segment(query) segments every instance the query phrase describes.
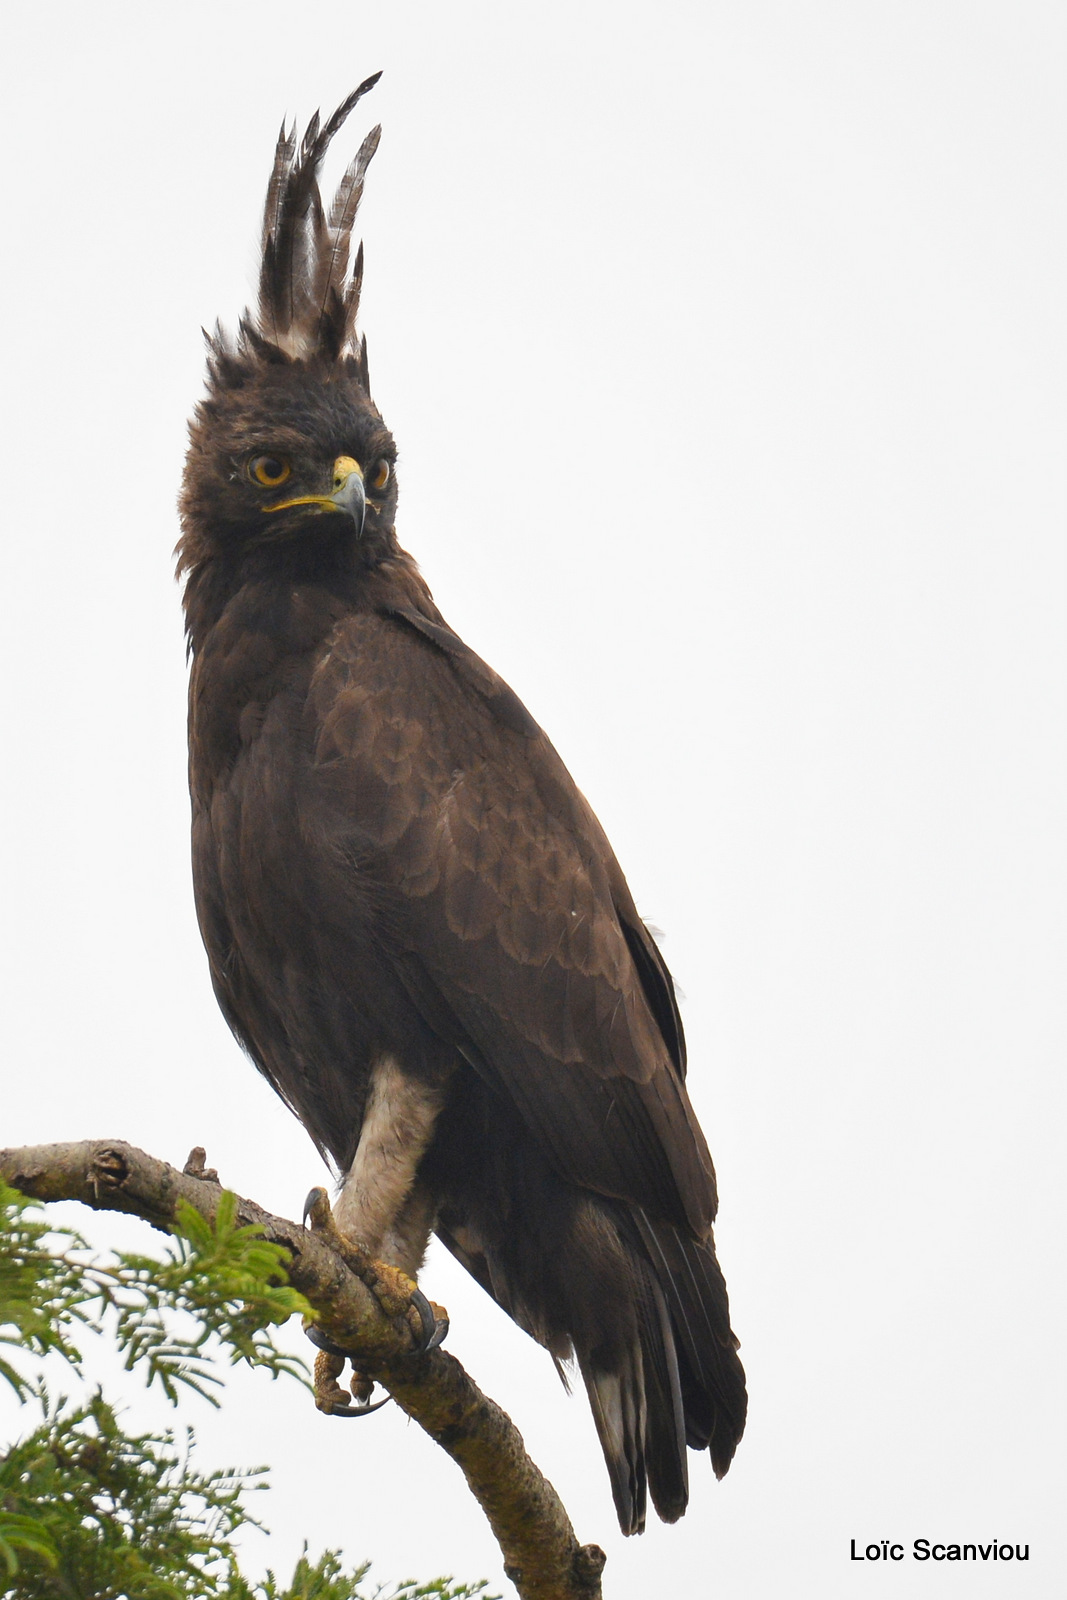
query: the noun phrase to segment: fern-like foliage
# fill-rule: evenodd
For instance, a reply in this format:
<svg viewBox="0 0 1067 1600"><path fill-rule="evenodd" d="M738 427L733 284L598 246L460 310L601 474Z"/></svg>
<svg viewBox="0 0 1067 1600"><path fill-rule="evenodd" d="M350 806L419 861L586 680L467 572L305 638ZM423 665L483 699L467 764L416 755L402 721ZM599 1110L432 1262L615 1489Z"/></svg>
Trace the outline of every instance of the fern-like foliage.
<svg viewBox="0 0 1067 1600"><path fill-rule="evenodd" d="M286 1281L287 1252L236 1220L236 1198L224 1192L213 1226L187 1205L178 1213L175 1240L161 1258L133 1254L93 1255L79 1233L48 1220L36 1203L0 1182L0 1376L39 1420L19 1442L0 1452L0 1600L373 1600L487 1600L484 1583L457 1585L450 1579L366 1588L367 1566L344 1571L338 1552L328 1551L314 1564L304 1552L288 1585L269 1574L258 1584L241 1574L232 1551L233 1535L253 1519L246 1496L266 1484L263 1468L202 1472L194 1465L191 1429L180 1444L173 1432L128 1434L99 1390L78 1402L51 1398L37 1367L44 1356L60 1356L79 1380L83 1374L79 1330L111 1335L132 1369L176 1403L190 1389L217 1406L221 1364L241 1362L306 1381L305 1363L276 1347L273 1331L295 1314L309 1314L310 1306Z"/></svg>
<svg viewBox="0 0 1067 1600"><path fill-rule="evenodd" d="M265 1368L275 1377L284 1373L306 1379L306 1365L297 1358L276 1348L270 1331L296 1314L310 1314L309 1302L286 1282L287 1250L263 1238L255 1227L236 1225L236 1197L228 1191L221 1196L214 1227L184 1201L179 1203L174 1245L160 1258L124 1252L105 1259L91 1256L81 1235L36 1216L36 1203L0 1182L0 1349L59 1354L80 1374L81 1356L74 1337L79 1325L101 1333L108 1326L125 1358L126 1370L139 1369L148 1385L158 1384L173 1404L182 1384L218 1404L209 1387L223 1383L215 1367L221 1358ZM0 1355L0 1373L22 1398L27 1392L26 1380L9 1356Z"/></svg>
<svg viewBox="0 0 1067 1600"><path fill-rule="evenodd" d="M93 1323L85 1307L97 1294L75 1252L86 1251L85 1241L74 1230L57 1228L38 1214L33 1202L0 1181L0 1375L23 1400L33 1385L5 1352L21 1352L40 1357L55 1351L80 1372L80 1354L71 1336L76 1325ZM47 1246L48 1238L66 1245L66 1252Z"/></svg>
<svg viewBox="0 0 1067 1600"><path fill-rule="evenodd" d="M455 1582L450 1578L440 1578L428 1584L420 1584L412 1580L389 1586L365 1586L364 1582L370 1569L368 1563L347 1574L341 1567L338 1551L326 1551L317 1563L309 1562L306 1547L289 1584L281 1585L271 1572L262 1582L250 1587L233 1586L226 1592L225 1600L432 1600L500 1600L499 1596L485 1596L486 1583L482 1581L469 1585Z"/></svg>
<svg viewBox="0 0 1067 1600"><path fill-rule="evenodd" d="M112 1271L96 1270L100 1302L114 1310L116 1340L126 1355L126 1370L141 1369L149 1386L157 1381L171 1402L177 1403L177 1385L185 1384L217 1406L218 1402L206 1385L220 1386L222 1379L213 1368L220 1355L266 1369L276 1378L283 1373L307 1379L305 1363L277 1349L270 1332L296 1314L310 1315L311 1306L286 1280L287 1250L263 1238L255 1228L236 1224L236 1197L227 1190L220 1199L214 1227L184 1201L178 1205L178 1242L163 1260L125 1253ZM187 1315L186 1333L175 1330L175 1312Z"/></svg>
<svg viewBox="0 0 1067 1600"><path fill-rule="evenodd" d="M11 1600L174 1600L226 1593L233 1565L229 1542L237 1528L251 1520L242 1496L263 1474L230 1470L201 1473L190 1463L191 1439L179 1450L172 1432L135 1435L124 1432L112 1408L97 1391L82 1405L51 1401L42 1386L37 1396L45 1413L41 1424L0 1459L0 1495L6 1514L36 1528L37 1544L23 1544L21 1558L8 1563L8 1586L2 1593Z"/></svg>

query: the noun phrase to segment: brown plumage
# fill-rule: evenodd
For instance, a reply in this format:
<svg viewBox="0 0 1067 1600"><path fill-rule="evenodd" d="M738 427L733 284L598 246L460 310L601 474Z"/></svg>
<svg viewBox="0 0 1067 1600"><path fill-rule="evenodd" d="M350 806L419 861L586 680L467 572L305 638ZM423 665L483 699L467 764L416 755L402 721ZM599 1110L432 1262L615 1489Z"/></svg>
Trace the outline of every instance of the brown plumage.
<svg viewBox="0 0 1067 1600"><path fill-rule="evenodd" d="M348 275L349 239L378 129L368 136L327 213L316 180L324 152L371 78L321 128L316 117L300 144L283 128L267 198L258 316L211 340L207 395L195 412L182 498L181 566L191 652L190 767L197 908L219 1002L234 1033L343 1178L337 1221L368 1250L414 1273L432 1229L511 1316L562 1361L575 1356L587 1387L624 1533L644 1526L646 1486L661 1517L674 1521L687 1506L686 1442L725 1472L743 1427L746 1393L711 1233L716 1201L712 1162L685 1090L685 1045L670 974L636 910L608 841L552 746L513 692L447 627L413 561L395 541L395 445L370 397L365 345L354 334L362 256Z"/></svg>

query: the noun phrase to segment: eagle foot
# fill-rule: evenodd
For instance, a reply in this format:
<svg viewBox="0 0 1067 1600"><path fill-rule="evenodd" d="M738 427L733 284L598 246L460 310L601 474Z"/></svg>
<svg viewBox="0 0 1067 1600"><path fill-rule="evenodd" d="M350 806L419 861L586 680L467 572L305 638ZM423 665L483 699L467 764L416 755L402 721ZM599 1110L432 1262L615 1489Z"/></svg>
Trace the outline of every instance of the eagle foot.
<svg viewBox="0 0 1067 1600"><path fill-rule="evenodd" d="M373 1381L354 1367L350 1384L351 1397L358 1403L351 1405L349 1392L342 1388L338 1381L348 1358L342 1354L321 1348L314 1363L314 1396L317 1409L330 1416L349 1417L363 1417L375 1412L389 1401L389 1394L374 1404L368 1404L373 1390Z"/></svg>
<svg viewBox="0 0 1067 1600"><path fill-rule="evenodd" d="M379 1260L371 1260L363 1270L353 1269L374 1295L382 1309L391 1318L404 1318L415 1342L416 1353L423 1354L437 1347L447 1334L449 1326L448 1311L428 1300L412 1279L400 1269Z"/></svg>
<svg viewBox="0 0 1067 1600"><path fill-rule="evenodd" d="M338 1230L326 1191L318 1186L309 1192L304 1206L303 1221L331 1245L374 1296L384 1313L391 1319L402 1318L407 1324L414 1340L416 1353L423 1354L441 1344L450 1327L446 1309L429 1301L411 1278L399 1268L372 1257ZM321 1350L342 1354L338 1347L314 1338Z"/></svg>

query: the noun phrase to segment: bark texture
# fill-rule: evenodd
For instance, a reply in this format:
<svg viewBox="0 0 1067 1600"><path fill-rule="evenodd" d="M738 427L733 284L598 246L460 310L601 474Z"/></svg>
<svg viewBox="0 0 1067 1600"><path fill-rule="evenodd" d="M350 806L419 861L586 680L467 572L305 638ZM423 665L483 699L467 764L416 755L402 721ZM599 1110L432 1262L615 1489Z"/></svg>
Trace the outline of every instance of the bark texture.
<svg viewBox="0 0 1067 1600"><path fill-rule="evenodd" d="M323 1236L266 1211L252 1201L238 1197L238 1217L290 1251L289 1280L315 1307L317 1325L335 1344L357 1356L360 1369L386 1389L399 1406L459 1464L499 1543L506 1573L523 1600L600 1600L604 1553L595 1545L579 1546L563 1503L525 1451L520 1433L503 1410L481 1392L457 1360L442 1350L414 1354L415 1337L406 1314L389 1317L371 1291ZM88 1140L0 1150L0 1177L24 1193L42 1201L75 1200L97 1209L128 1212L170 1232L180 1198L213 1223L222 1191L199 1151L184 1172L121 1141Z"/></svg>

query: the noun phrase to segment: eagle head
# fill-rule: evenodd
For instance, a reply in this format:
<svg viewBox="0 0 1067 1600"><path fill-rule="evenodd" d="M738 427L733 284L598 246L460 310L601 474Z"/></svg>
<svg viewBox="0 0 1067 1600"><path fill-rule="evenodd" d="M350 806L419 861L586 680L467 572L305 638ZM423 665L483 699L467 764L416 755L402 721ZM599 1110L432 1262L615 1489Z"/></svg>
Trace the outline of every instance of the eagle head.
<svg viewBox="0 0 1067 1600"><path fill-rule="evenodd" d="M235 576L250 562L373 564L395 547L396 448L370 394L366 341L355 333L362 276L362 245L349 269L351 238L369 163L377 147L381 128L372 129L343 177L327 213L317 179L329 144L359 100L377 81L378 73L361 84L322 125L316 113L300 141L283 123L266 200L257 311L244 313L234 338L218 326L208 337L207 392L194 413L180 501L179 571L188 575L193 597L205 568L223 566Z"/></svg>

